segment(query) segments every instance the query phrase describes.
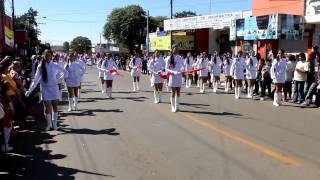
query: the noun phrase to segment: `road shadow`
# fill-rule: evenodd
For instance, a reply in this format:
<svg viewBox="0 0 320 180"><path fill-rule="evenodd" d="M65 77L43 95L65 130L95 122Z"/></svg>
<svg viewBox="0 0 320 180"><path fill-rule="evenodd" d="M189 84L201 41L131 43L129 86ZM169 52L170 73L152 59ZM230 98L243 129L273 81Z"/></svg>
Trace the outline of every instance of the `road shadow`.
<svg viewBox="0 0 320 180"><path fill-rule="evenodd" d="M88 110L83 110L68 112L63 112L59 113L61 117L74 116L95 116L97 112L110 113L110 112L113 113L122 113L123 111L119 109L86 109Z"/></svg>
<svg viewBox="0 0 320 180"><path fill-rule="evenodd" d="M62 127L57 131L62 132L57 135L71 134L75 134L90 135L105 135L116 136L120 135L120 133L115 131L117 130L114 128L100 130L86 129L88 128L76 129Z"/></svg>
<svg viewBox="0 0 320 180"><path fill-rule="evenodd" d="M118 98L114 98L116 99L131 100L132 101L139 102L143 102L147 99L150 99L146 97L116 97Z"/></svg>
<svg viewBox="0 0 320 180"><path fill-rule="evenodd" d="M17 130L17 134L11 137L11 141L14 148L12 152L5 154L0 154L0 179L3 180L26 180L74 180L76 174L83 173L88 177L93 176L100 176L101 178L114 177L114 176L106 174L95 172L86 171L74 168L60 166L53 163L52 160L59 160L67 158L67 156L63 154L55 154L47 147L51 144L56 143L54 139L55 136L49 134L45 132L39 131L38 126L36 121L32 122L34 123L28 124L27 128Z"/></svg>
<svg viewBox="0 0 320 180"><path fill-rule="evenodd" d="M182 112L194 114L202 114L206 115L219 116L225 116L236 117L240 117L243 115L236 113L224 112L220 112L204 111L192 111L184 110L180 110L180 112Z"/></svg>

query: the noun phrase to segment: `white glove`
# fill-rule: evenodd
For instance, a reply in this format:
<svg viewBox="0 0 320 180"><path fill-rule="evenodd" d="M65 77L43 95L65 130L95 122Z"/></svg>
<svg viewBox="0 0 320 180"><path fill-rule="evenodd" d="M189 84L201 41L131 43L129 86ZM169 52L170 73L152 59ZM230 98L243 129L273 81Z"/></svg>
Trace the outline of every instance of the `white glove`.
<svg viewBox="0 0 320 180"><path fill-rule="evenodd" d="M30 96L31 92L30 91L26 91L25 96L28 97Z"/></svg>
<svg viewBox="0 0 320 180"><path fill-rule="evenodd" d="M181 73L177 71L173 71L175 72L172 74L177 75L179 75Z"/></svg>

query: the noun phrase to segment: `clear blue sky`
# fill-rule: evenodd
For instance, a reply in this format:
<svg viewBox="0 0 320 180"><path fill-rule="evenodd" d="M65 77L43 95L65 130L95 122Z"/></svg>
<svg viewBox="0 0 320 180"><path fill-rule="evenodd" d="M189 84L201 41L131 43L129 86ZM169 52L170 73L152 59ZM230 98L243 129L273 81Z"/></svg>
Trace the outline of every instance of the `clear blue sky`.
<svg viewBox="0 0 320 180"><path fill-rule="evenodd" d="M54 45L60 45L65 41L70 41L75 37L80 35L88 37L94 43L99 42L99 37L108 15L109 15L113 8L122 7L132 4L137 4L142 6L145 10L149 10L151 16L169 16L170 12L169 0L15 0L15 6L16 14L20 15L26 12L31 7L40 12L38 22L45 24L40 24L39 28L42 33L40 39L43 41L49 42ZM240 10L247 10L251 9L251 0L211 0L211 10L210 7L210 0L174 0L174 12L178 12L184 10L189 10L197 12L199 14L204 14L224 12ZM6 5L9 6L8 3L12 0L6 0ZM44 15L47 19L41 19Z"/></svg>

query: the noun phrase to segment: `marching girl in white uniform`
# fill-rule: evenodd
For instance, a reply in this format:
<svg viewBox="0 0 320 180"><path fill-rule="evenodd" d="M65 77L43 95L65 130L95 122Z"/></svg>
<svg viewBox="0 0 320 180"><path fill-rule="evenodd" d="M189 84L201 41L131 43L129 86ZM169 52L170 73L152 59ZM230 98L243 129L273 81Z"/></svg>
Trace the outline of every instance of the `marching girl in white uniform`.
<svg viewBox="0 0 320 180"><path fill-rule="evenodd" d="M69 106L68 110L69 112L73 110L78 110L78 88L80 87L81 79L81 78L85 72L81 65L78 63L76 63L76 58L73 53L71 53L68 58L68 61L66 65L65 66L65 70L68 71L68 78L66 78L66 83L68 91L68 96Z"/></svg>
<svg viewBox="0 0 320 180"><path fill-rule="evenodd" d="M215 93L217 92L220 81L221 68L223 63L222 62L216 51L214 51L213 56L211 58L211 62L209 63L211 67L211 80L213 88L213 92Z"/></svg>
<svg viewBox="0 0 320 180"><path fill-rule="evenodd" d="M106 97L108 98L112 98L112 88L114 77L112 70L117 70L118 68L115 61L113 59L111 54L107 54L107 57L105 61L103 61L101 68L101 69L104 73L104 80L106 83Z"/></svg>
<svg viewBox="0 0 320 180"><path fill-rule="evenodd" d="M139 91L139 83L141 74L142 62L141 58L139 57L139 53L137 52L135 52L135 56L133 57L129 63L129 67L131 68L131 75L133 78L133 92Z"/></svg>
<svg viewBox="0 0 320 180"><path fill-rule="evenodd" d="M246 67L244 59L242 57L242 51L239 51L237 56L233 61L230 71L232 75L234 80L235 80L235 99L237 99L241 98L242 86L242 85L244 78L244 71Z"/></svg>
<svg viewBox="0 0 320 180"><path fill-rule="evenodd" d="M48 50L45 50L43 57L42 63L38 66L35 76L32 83L29 88L29 89L26 93L27 98L36 87L39 82L42 90L42 99L44 103L45 109L45 116L47 123L46 131L47 130L49 130L52 126L55 130L57 129L58 109L59 89L58 84L60 80L60 79L67 78L68 76L68 72L64 69L57 65L53 63L52 62L52 52ZM62 76L58 77L59 73Z"/></svg>
<svg viewBox="0 0 320 180"><path fill-rule="evenodd" d="M182 58L178 53L179 53L179 51L178 47L174 46L173 46L172 50L172 54L167 58L166 66L166 70L169 74L170 73L169 79L169 83L168 84L172 91L170 99L171 105L171 110L172 112L176 112L179 111L180 95L181 88L182 84L182 73L184 70L184 62Z"/></svg>
<svg viewBox="0 0 320 180"><path fill-rule="evenodd" d="M62 68L64 68L65 64L65 63L63 59L65 57L58 55L60 54L55 54L54 57L53 62L58 65ZM60 93L59 101L62 101L62 92L64 88L65 83L64 79L61 79L59 83L59 95ZM60 76L59 74L58 76Z"/></svg>
<svg viewBox="0 0 320 180"><path fill-rule="evenodd" d="M164 79L159 76L158 73L158 72L162 72L165 70L166 64L164 60L160 55L159 51L156 50L153 55L153 56L148 65L148 69L151 73L151 82L153 85L155 89L154 92L154 99L155 99L154 103L156 104L161 103L162 99L161 100L163 86L164 82Z"/></svg>
<svg viewBox="0 0 320 180"><path fill-rule="evenodd" d="M248 92L247 97L249 98L253 98L253 93L256 79L257 75L258 61L256 57L254 57L254 53L250 56L247 52L246 57L246 78L248 81Z"/></svg>
<svg viewBox="0 0 320 180"><path fill-rule="evenodd" d="M205 93L205 89L206 83L208 79L208 66L209 60L208 62L207 54L204 52L200 58L196 63L195 67L198 68L206 68L201 70L200 69L198 76L199 74L199 78L198 81L200 81L201 79L200 86L200 93Z"/></svg>
<svg viewBox="0 0 320 180"><path fill-rule="evenodd" d="M284 52L283 50L279 50L278 53L277 58L273 60L271 70L271 77L273 80L274 85L275 83L276 90L274 94L274 99L273 104L274 106L278 106L282 105L282 89L285 82L285 77L287 66L287 62L285 58Z"/></svg>
<svg viewBox="0 0 320 180"><path fill-rule="evenodd" d="M100 68L102 68L102 64L105 59L105 55L103 54L102 53L101 58L99 54L97 56L98 60L97 64L97 68L99 71L98 77L100 78L101 86L101 93L105 93L105 87L104 74L103 70Z"/></svg>
<svg viewBox="0 0 320 180"><path fill-rule="evenodd" d="M76 63L79 63L84 71L85 73L86 71L86 67L87 69L86 65L87 66L83 59L81 58L83 57L80 57L76 59ZM83 76L81 78L80 87L79 85L78 92L78 97L81 98L81 82L83 81L84 73ZM77 53L75 53L75 57L77 57Z"/></svg>
<svg viewBox="0 0 320 180"><path fill-rule="evenodd" d="M188 51L187 56L184 61L184 66L185 70L192 70L193 68L194 61L191 52L189 52ZM192 81L192 73L186 73L186 88L187 88L191 87Z"/></svg>
<svg viewBox="0 0 320 180"><path fill-rule="evenodd" d="M232 75L230 71L232 63L232 59L230 53L227 53L227 54L223 56L223 70L225 77L225 92L229 92L229 89L232 82Z"/></svg>

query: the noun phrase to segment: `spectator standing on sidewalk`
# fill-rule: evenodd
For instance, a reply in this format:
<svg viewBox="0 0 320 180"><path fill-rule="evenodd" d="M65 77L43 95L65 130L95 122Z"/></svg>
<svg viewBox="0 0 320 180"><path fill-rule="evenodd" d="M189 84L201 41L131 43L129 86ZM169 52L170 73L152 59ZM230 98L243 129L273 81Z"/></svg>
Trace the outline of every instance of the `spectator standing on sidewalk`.
<svg viewBox="0 0 320 180"><path fill-rule="evenodd" d="M261 72L261 78L260 85L261 87L260 100L264 101L266 94L266 90L268 90L268 96L271 97L271 86L272 82L271 75L271 59L267 59L266 64L262 58L260 62Z"/></svg>
<svg viewBox="0 0 320 180"><path fill-rule="evenodd" d="M316 101L315 103L317 107L320 107L320 56L318 53L315 57L315 80L310 87L306 95L304 106L309 106L312 101L313 95L316 95Z"/></svg>
<svg viewBox="0 0 320 180"><path fill-rule="evenodd" d="M287 99L292 99L292 82L296 65L295 57L294 55L290 55L288 59L287 66L286 74L285 76L284 93L284 101L286 102L289 100Z"/></svg>
<svg viewBox="0 0 320 180"><path fill-rule="evenodd" d="M306 60L306 57L304 53L300 53L299 58L299 60L296 65L294 73L294 89L293 102L299 104L303 102L305 97L304 96L304 87L306 80L307 82L307 77L309 70L309 64Z"/></svg>

